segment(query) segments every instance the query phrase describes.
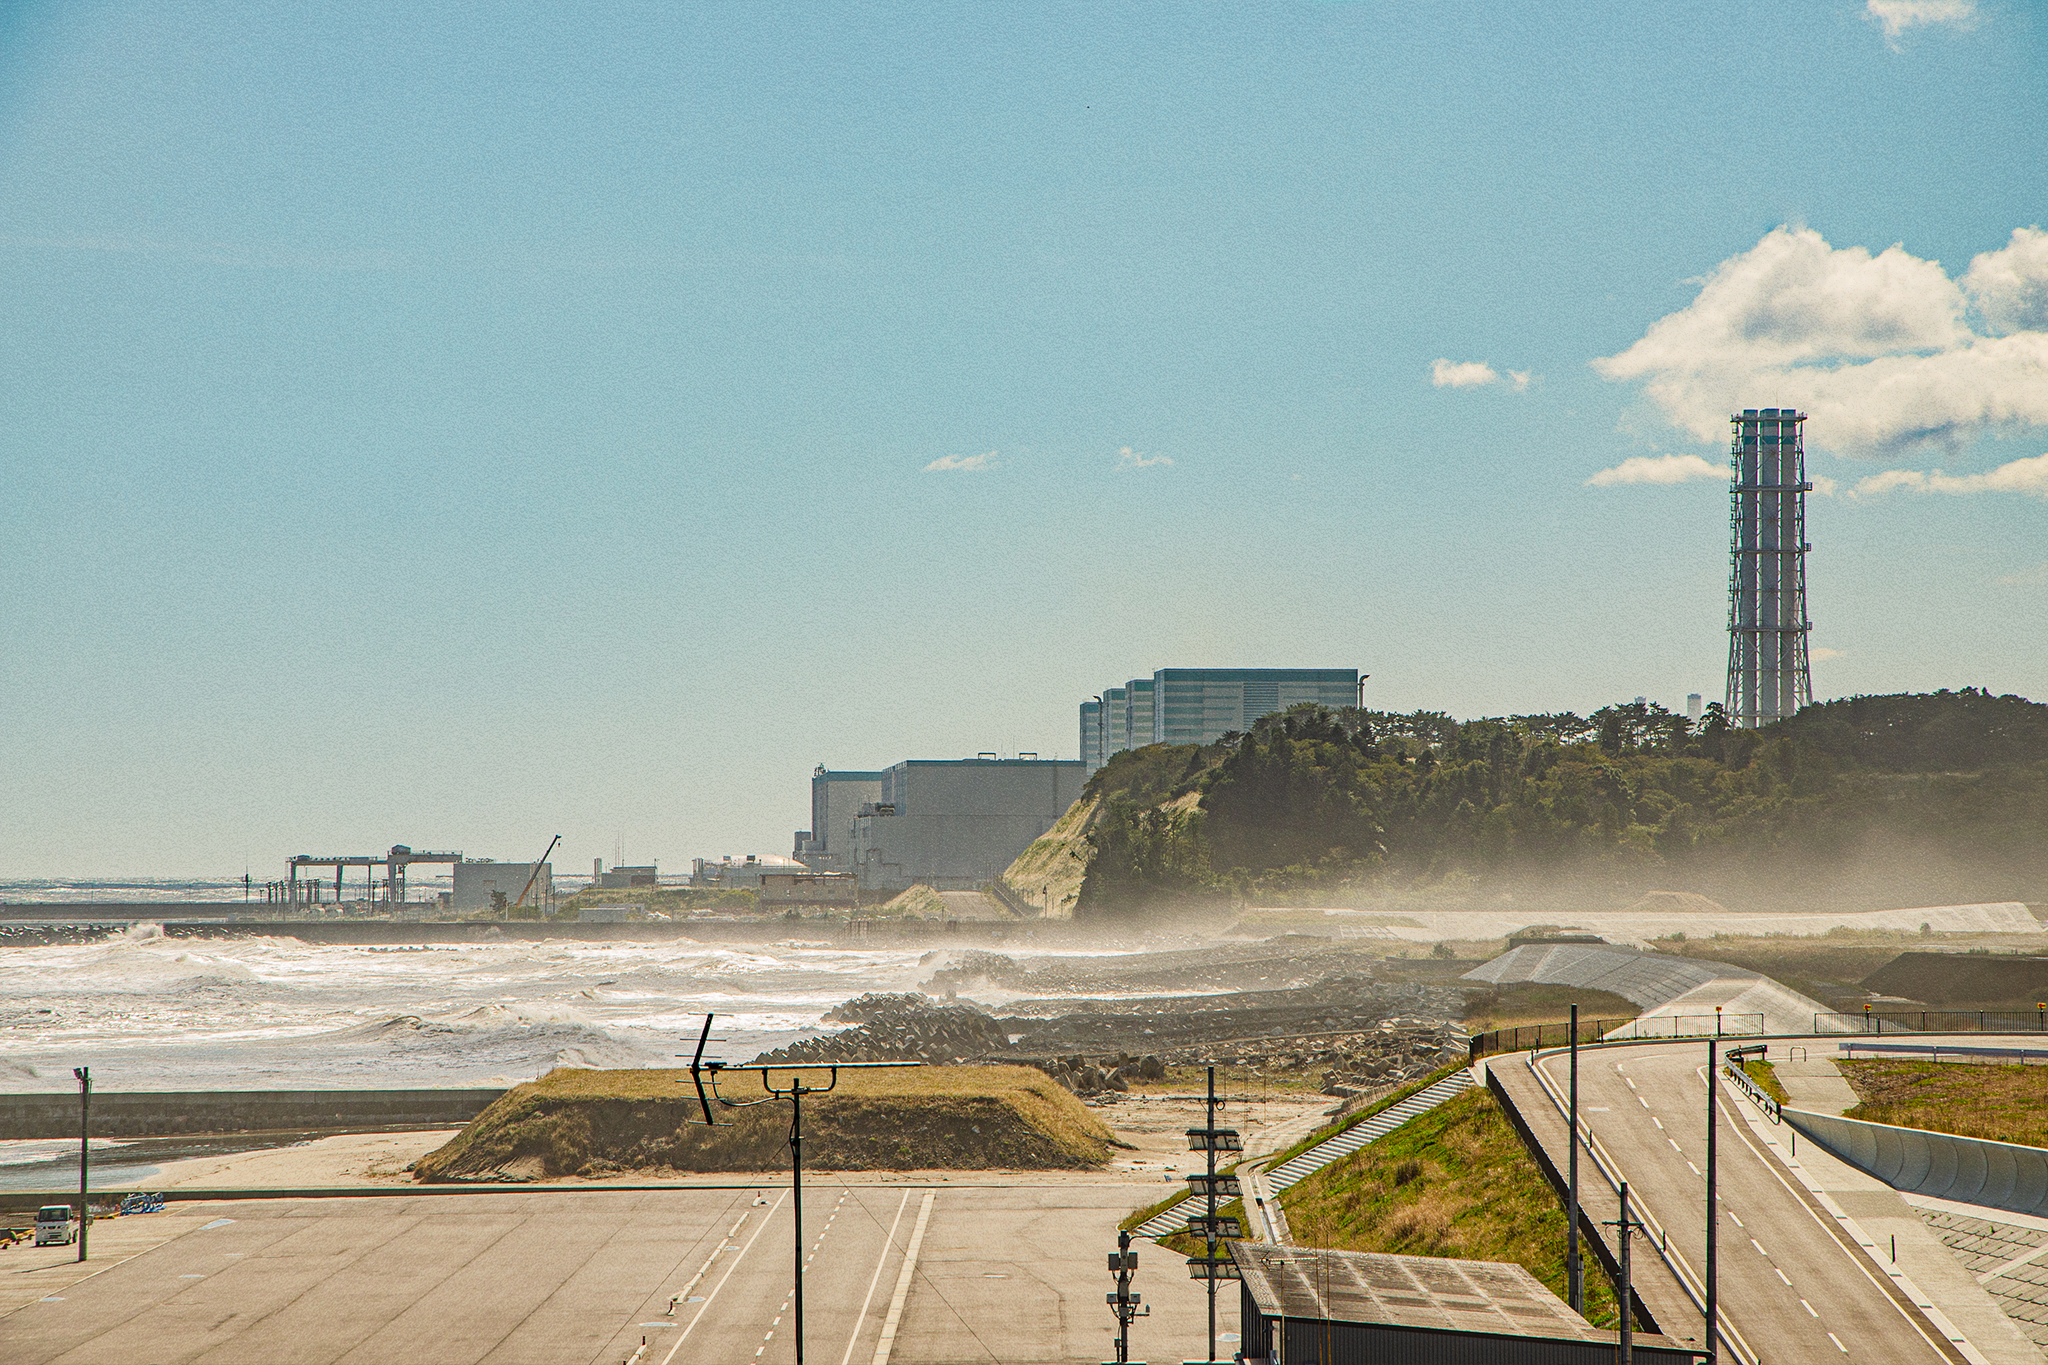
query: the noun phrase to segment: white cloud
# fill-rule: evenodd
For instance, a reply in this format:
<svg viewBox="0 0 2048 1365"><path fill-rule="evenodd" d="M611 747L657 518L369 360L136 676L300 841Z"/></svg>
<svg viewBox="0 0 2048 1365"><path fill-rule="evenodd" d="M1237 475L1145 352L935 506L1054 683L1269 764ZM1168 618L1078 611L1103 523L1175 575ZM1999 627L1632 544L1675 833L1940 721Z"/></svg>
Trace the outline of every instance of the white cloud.
<svg viewBox="0 0 2048 1365"><path fill-rule="evenodd" d="M2037 227L2015 229L2007 247L1975 256L1961 282L1993 333L2000 336L2027 331L2048 331L2048 233Z"/></svg>
<svg viewBox="0 0 2048 1365"><path fill-rule="evenodd" d="M1119 449L1118 468L1144 468L1163 465L1170 466L1175 463L1170 456L1161 455L1149 457L1135 451L1129 446Z"/></svg>
<svg viewBox="0 0 2048 1365"><path fill-rule="evenodd" d="M997 452L993 451L984 454L969 456L947 455L934 460L924 468L924 472L960 471L985 471L995 468Z"/></svg>
<svg viewBox="0 0 2048 1365"><path fill-rule="evenodd" d="M1726 466L1713 464L1699 456L1669 454L1655 457L1641 456L1629 457L1615 467L1599 471L1586 480L1587 485L1601 487L1629 484L1646 484L1667 485L1702 479L1727 480L1731 472Z"/></svg>
<svg viewBox="0 0 2048 1365"><path fill-rule="evenodd" d="M1853 491L1858 498L1878 496L1898 489L1928 494L1968 495L1991 492L2014 492L2048 499L2048 454L2009 462L1985 473L1953 475L1940 471L1889 470L1859 480Z"/></svg>
<svg viewBox="0 0 2048 1365"><path fill-rule="evenodd" d="M1826 647L1815 647L1810 650L1810 662L1817 663L1843 657L1845 651Z"/></svg>
<svg viewBox="0 0 2048 1365"><path fill-rule="evenodd" d="M1808 444L1849 455L1880 456L1921 446L1954 448L1987 431L2048 425L2048 331L2039 315L2048 305L2048 249L2033 230L2018 231L2006 248L1977 257L1961 284L1897 244L1874 256L1862 247L1834 249L1814 230L1781 227L1707 274L1693 303L1657 321L1627 350L1592 363L1609 380L1638 382L1672 423L1702 441L1726 439L1728 413L1748 407L1798 406L1809 414ZM2001 335L1980 335L1966 323L1966 291Z"/></svg>
<svg viewBox="0 0 2048 1365"><path fill-rule="evenodd" d="M1974 0L1866 0L1866 17L1881 25L1887 42L1896 48L1898 38L1909 28L1944 24L1965 30L1975 27L1981 18Z"/></svg>
<svg viewBox="0 0 2048 1365"><path fill-rule="evenodd" d="M1431 364L1431 383L1437 387L1465 388L1484 386L1501 382L1501 375L1485 362L1453 362L1445 358L1438 358Z"/></svg>
<svg viewBox="0 0 2048 1365"><path fill-rule="evenodd" d="M1513 389L1518 392L1526 391L1531 378L1531 372L1508 370L1507 377Z"/></svg>

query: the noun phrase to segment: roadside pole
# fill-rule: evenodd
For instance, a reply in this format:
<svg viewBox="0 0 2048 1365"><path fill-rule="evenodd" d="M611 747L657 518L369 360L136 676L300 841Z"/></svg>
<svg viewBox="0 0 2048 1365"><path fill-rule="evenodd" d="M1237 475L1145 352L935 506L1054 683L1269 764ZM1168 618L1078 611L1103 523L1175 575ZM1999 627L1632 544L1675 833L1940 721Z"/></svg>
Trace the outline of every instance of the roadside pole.
<svg viewBox="0 0 2048 1365"><path fill-rule="evenodd" d="M74 1068L74 1074L78 1081L80 1097L79 1200L78 1261L85 1262L88 1254L89 1202L89 1105L91 1086L89 1067Z"/></svg>
<svg viewBox="0 0 2048 1365"><path fill-rule="evenodd" d="M1569 1302L1573 1311L1583 1315L1585 1306L1579 1223L1578 1062L1579 1029L1578 1024L1578 1004L1570 1005L1570 1076L1568 1238L1567 1273Z"/></svg>
<svg viewBox="0 0 2048 1365"><path fill-rule="evenodd" d="M1632 1365L1632 1309L1633 1303L1631 1257L1631 1226L1628 1183L1624 1180L1619 1187L1619 1213L1618 1228L1620 1239L1619 1257L1622 1283L1619 1310L1619 1359L1622 1365Z"/></svg>
<svg viewBox="0 0 2048 1365"><path fill-rule="evenodd" d="M1705 1343L1706 1365L1716 1365L1718 1356L1717 1247L1717 1127L1717 1041L1709 1039L1708 1044L1709 1059L1707 1071L1708 1108L1707 1124L1705 1283Z"/></svg>

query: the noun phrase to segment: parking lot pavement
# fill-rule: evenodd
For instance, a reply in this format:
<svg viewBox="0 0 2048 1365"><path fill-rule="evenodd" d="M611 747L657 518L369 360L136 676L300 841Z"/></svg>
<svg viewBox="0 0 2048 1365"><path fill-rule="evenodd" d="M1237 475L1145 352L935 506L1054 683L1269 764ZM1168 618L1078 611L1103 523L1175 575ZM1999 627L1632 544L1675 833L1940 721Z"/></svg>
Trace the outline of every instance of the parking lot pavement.
<svg viewBox="0 0 2048 1365"><path fill-rule="evenodd" d="M625 1361L646 1340L645 1365L794 1361L793 1234L788 1197L774 1185L757 1190L590 1192L215 1202L95 1227L90 1276L0 1301L0 1358L10 1362L498 1362ZM886 1335L890 1361L1099 1361L1113 1356L1104 1259L1122 1214L1156 1193L1150 1184L1027 1183L974 1187L840 1186L825 1178L805 1190L807 1360L871 1363ZM1135 1327L1133 1357L1180 1360L1204 1355L1205 1298L1174 1257L1144 1246L1139 1283L1156 1312ZM1219 1330L1235 1330L1235 1286L1225 1286ZM127 1222L128 1248L101 1234ZM1 1277L63 1273L55 1265Z"/></svg>

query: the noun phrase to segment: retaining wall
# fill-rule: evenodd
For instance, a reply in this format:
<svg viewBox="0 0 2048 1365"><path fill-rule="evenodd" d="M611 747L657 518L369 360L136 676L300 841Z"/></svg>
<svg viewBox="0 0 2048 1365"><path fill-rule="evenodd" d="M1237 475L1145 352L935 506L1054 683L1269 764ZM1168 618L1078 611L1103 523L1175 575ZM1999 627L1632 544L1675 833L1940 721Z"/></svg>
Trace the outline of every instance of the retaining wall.
<svg viewBox="0 0 2048 1365"><path fill-rule="evenodd" d="M2032 1215L2048 1216L2048 1150L2032 1147L1881 1124L1786 1108L1780 1110L1784 1121L1834 1155L1899 1190Z"/></svg>
<svg viewBox="0 0 2048 1365"><path fill-rule="evenodd" d="M466 1124L505 1091L501 1088L451 1089L150 1092L95 1092L90 1101L90 1130L94 1137L133 1137L294 1129L353 1131L439 1127ZM0 1094L0 1133L11 1139L69 1139L79 1135L79 1100L75 1092Z"/></svg>

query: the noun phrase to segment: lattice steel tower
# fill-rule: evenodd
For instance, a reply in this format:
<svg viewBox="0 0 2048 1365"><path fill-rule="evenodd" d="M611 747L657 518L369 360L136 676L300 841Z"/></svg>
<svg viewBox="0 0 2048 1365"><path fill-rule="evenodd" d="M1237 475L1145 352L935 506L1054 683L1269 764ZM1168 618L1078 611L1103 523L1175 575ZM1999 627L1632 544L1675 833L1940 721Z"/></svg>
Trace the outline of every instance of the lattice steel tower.
<svg viewBox="0 0 2048 1365"><path fill-rule="evenodd" d="M1752 728L1791 715L1812 700L1805 567L1804 495L1812 486L1805 478L1801 426L1806 416L1790 408L1748 409L1731 416L1731 512L1730 643L1725 707L1733 724Z"/></svg>

